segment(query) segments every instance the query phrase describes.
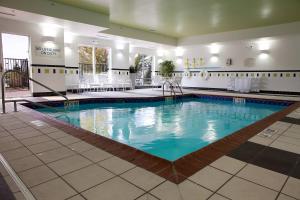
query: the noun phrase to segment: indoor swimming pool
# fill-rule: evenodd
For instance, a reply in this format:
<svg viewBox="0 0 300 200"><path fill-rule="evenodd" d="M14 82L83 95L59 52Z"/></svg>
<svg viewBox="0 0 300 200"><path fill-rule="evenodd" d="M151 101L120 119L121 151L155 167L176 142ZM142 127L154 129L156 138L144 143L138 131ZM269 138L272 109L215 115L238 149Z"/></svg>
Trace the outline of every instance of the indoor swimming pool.
<svg viewBox="0 0 300 200"><path fill-rule="evenodd" d="M67 113L57 112L43 108L37 108L38 111L44 113L73 125L130 146L148 153L170 161L174 161L186 155L202 148L235 132L278 111L286 107L285 105L274 103L264 103L248 101L244 102L234 102L233 99L226 99L190 97L175 101L146 101L119 103L82 103L72 108Z"/></svg>

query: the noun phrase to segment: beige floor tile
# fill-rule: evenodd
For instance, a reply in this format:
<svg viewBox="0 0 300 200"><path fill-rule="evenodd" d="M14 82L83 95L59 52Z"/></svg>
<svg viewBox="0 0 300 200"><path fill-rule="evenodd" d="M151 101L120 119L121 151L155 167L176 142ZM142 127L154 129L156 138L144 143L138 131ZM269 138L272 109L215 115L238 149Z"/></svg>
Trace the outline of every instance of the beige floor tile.
<svg viewBox="0 0 300 200"><path fill-rule="evenodd" d="M22 127L17 129L11 130L9 132L14 135L22 134L30 132L34 132L37 131L37 130L31 127L26 125L26 127Z"/></svg>
<svg viewBox="0 0 300 200"><path fill-rule="evenodd" d="M300 146L300 139L296 138L287 137L283 135L284 136L280 136L277 140L278 141L284 142L295 145Z"/></svg>
<svg viewBox="0 0 300 200"><path fill-rule="evenodd" d="M2 153L6 160L12 160L17 159L31 155L33 154L26 148L22 147L20 148L8 151Z"/></svg>
<svg viewBox="0 0 300 200"><path fill-rule="evenodd" d="M23 139L30 138L38 136L42 136L43 134L37 131L33 131L35 132L29 132L20 134L14 135L17 139L22 140Z"/></svg>
<svg viewBox="0 0 300 200"><path fill-rule="evenodd" d="M286 131L283 135L284 136L294 138L300 139L300 131L299 133L292 131L288 131L290 130Z"/></svg>
<svg viewBox="0 0 300 200"><path fill-rule="evenodd" d="M231 178L232 175L225 172L221 171L209 166L207 166L190 177L189 179L205 187L214 191L215 191L224 184L227 180Z"/></svg>
<svg viewBox="0 0 300 200"><path fill-rule="evenodd" d="M33 145L27 147L33 152L36 153L40 153L46 151L47 151L61 147L63 146L57 142L53 140L52 140L50 141L49 141Z"/></svg>
<svg viewBox="0 0 300 200"><path fill-rule="evenodd" d="M0 131L0 138L8 136L10 136L10 134L6 131Z"/></svg>
<svg viewBox="0 0 300 200"><path fill-rule="evenodd" d="M295 145L288 143L276 140L277 141L275 141L269 146L276 148L287 151L294 153L300 154L300 146Z"/></svg>
<svg viewBox="0 0 300 200"><path fill-rule="evenodd" d="M300 125L294 124L290 127L290 130L294 130L299 133L300 131Z"/></svg>
<svg viewBox="0 0 300 200"><path fill-rule="evenodd" d="M69 197L76 195L76 192L61 179L59 178L47 182L39 185L38 185L30 189L36 198L42 200L63 200Z"/></svg>
<svg viewBox="0 0 300 200"><path fill-rule="evenodd" d="M69 200L85 200L81 195L77 195L75 196L68 199Z"/></svg>
<svg viewBox="0 0 300 200"><path fill-rule="evenodd" d="M23 146L20 142L16 141L12 141L10 142L2 143L0 146L0 152L8 151L11 150L19 148Z"/></svg>
<svg viewBox="0 0 300 200"><path fill-rule="evenodd" d="M114 156L98 163L101 167L102 166L112 172L116 174L120 174L126 171L135 167L135 165L124 160Z"/></svg>
<svg viewBox="0 0 300 200"><path fill-rule="evenodd" d="M242 168L246 165L246 163L241 161L227 156L224 156L222 157L210 164L212 166L219 169L227 172L231 174L235 174Z"/></svg>
<svg viewBox="0 0 300 200"><path fill-rule="evenodd" d="M116 175L111 173L103 168L97 165L93 165L76 171L66 175L62 177L64 179L78 191L81 192L90 188L107 180L111 178Z"/></svg>
<svg viewBox="0 0 300 200"><path fill-rule="evenodd" d="M296 200L296 199L289 196L285 195L281 193L278 197L277 200Z"/></svg>
<svg viewBox="0 0 300 200"><path fill-rule="evenodd" d="M131 200L135 199L143 194L144 192L140 189L122 179L118 177L114 178L88 190L82 193L82 194L86 199L91 200Z"/></svg>
<svg viewBox="0 0 300 200"><path fill-rule="evenodd" d="M79 169L89 165L92 164L90 161L83 157L78 155L74 155L74 156L69 157L50 163L48 166L54 170L54 171L60 175L64 175L65 174Z"/></svg>
<svg viewBox="0 0 300 200"><path fill-rule="evenodd" d="M54 139L58 139L63 137L70 136L68 134L62 131L54 131L56 132L52 132L46 135L48 135L48 136Z"/></svg>
<svg viewBox="0 0 300 200"><path fill-rule="evenodd" d="M185 200L203 200L208 198L212 193L212 192L202 187L187 180L178 185L167 181L152 190L151 193L152 194L160 199L167 200L180 200L184 199Z"/></svg>
<svg viewBox="0 0 300 200"><path fill-rule="evenodd" d="M218 194L215 194L208 199L209 200L229 200L229 199L222 196Z"/></svg>
<svg viewBox="0 0 300 200"><path fill-rule="evenodd" d="M56 140L62 144L67 145L75 143L80 141L81 140L77 138L72 136L68 136L61 138L60 138Z"/></svg>
<svg viewBox="0 0 300 200"><path fill-rule="evenodd" d="M23 158L10 161L9 162L10 164L16 172L20 172L28 169L33 168L44 164L37 158L33 155L32 156L28 156Z"/></svg>
<svg viewBox="0 0 300 200"><path fill-rule="evenodd" d="M4 176L4 179L7 184L9 188L13 193L18 192L20 191L18 187L10 176L6 176L5 178Z"/></svg>
<svg viewBox="0 0 300 200"><path fill-rule="evenodd" d="M47 163L51 162L67 157L71 156L75 154L75 152L65 147L61 147L56 149L48 151L47 151L37 154L37 158L38 156L43 162Z"/></svg>
<svg viewBox="0 0 300 200"><path fill-rule="evenodd" d="M274 138L272 138L264 137L256 135L256 136L253 137L248 140L251 142L252 142L263 145L268 146L276 139Z"/></svg>
<svg viewBox="0 0 300 200"><path fill-rule="evenodd" d="M135 185L139 187L144 189L144 190L148 191L158 185L164 181L166 180L150 172L139 167L137 167L128 171L121 175L121 177L122 177Z"/></svg>
<svg viewBox="0 0 300 200"><path fill-rule="evenodd" d="M27 187L31 187L47 181L53 179L57 177L57 175L46 166L44 165L42 166L41 166L34 168L21 172L18 174L19 176L26 185Z"/></svg>
<svg viewBox="0 0 300 200"><path fill-rule="evenodd" d="M248 164L245 168L240 171L237 175L238 176L256 183L275 190L280 191L287 178L287 176L283 174L278 173L267 169L263 168L250 164Z"/></svg>
<svg viewBox="0 0 300 200"><path fill-rule="evenodd" d="M146 193L148 194L145 194L142 196L136 199L137 200L159 200L159 199L150 194Z"/></svg>
<svg viewBox="0 0 300 200"><path fill-rule="evenodd" d="M52 140L52 139L45 135L41 135L41 136L34 137L21 140L20 139L21 143L22 143L26 146L28 146L36 144L41 143Z"/></svg>
<svg viewBox="0 0 300 200"><path fill-rule="evenodd" d="M217 192L233 200L259 200L257 199L266 200L274 200L277 195L277 192L250 182L239 178L238 177L234 177Z"/></svg>
<svg viewBox="0 0 300 200"><path fill-rule="evenodd" d="M54 127L43 127L45 128L40 128L39 130L44 133L48 134L52 132L59 131L60 131L60 130Z"/></svg>
<svg viewBox="0 0 300 200"><path fill-rule="evenodd" d="M95 148L95 147L83 141L75 143L74 143L70 145L67 146L72 149L74 151L78 152L82 152Z"/></svg>
<svg viewBox="0 0 300 200"><path fill-rule="evenodd" d="M11 141L16 141L16 140L13 136L9 135L5 137L1 137L0 140L0 146L2 143L13 142Z"/></svg>
<svg viewBox="0 0 300 200"><path fill-rule="evenodd" d="M292 178L294 177L289 177L289 178L282 191L282 193L286 194L295 198L300 199L300 179Z"/></svg>
<svg viewBox="0 0 300 200"><path fill-rule="evenodd" d="M87 158L93 161L94 162L98 162L111 157L113 156L112 154L108 153L105 151L98 148L93 148L93 149L80 153Z"/></svg>

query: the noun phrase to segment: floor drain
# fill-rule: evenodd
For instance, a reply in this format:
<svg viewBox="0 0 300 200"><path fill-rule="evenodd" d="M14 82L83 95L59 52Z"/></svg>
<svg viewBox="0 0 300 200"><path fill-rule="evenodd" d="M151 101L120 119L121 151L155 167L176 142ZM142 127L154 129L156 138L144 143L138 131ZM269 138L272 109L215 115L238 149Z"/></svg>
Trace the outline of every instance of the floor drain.
<svg viewBox="0 0 300 200"><path fill-rule="evenodd" d="M266 129L262 132L258 135L261 135L265 137L271 137L278 131L273 129L267 128L269 129Z"/></svg>

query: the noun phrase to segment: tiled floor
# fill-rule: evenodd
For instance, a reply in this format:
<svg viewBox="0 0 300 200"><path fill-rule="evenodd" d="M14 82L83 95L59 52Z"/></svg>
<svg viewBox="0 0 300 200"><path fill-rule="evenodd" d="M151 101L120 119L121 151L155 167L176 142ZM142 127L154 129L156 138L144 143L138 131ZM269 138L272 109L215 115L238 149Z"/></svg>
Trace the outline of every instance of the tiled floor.
<svg viewBox="0 0 300 200"><path fill-rule="evenodd" d="M166 200L199 200L203 199L218 200L235 199L239 200L256 199L265 200L269 199L290 200L300 199L300 170L299 166L300 160L300 130L299 125L287 122L277 122L251 139L232 153L220 158L179 184L175 184L165 179L96 147L66 133L58 128L43 122L41 127L34 117L22 112L0 115L0 151L36 199L47 200L61 200L65 199L76 200L87 199L94 200L153 200L157 199ZM0 172L4 178L17 199L24 199L20 191L5 170L0 165ZM288 116L299 120L300 108Z"/></svg>

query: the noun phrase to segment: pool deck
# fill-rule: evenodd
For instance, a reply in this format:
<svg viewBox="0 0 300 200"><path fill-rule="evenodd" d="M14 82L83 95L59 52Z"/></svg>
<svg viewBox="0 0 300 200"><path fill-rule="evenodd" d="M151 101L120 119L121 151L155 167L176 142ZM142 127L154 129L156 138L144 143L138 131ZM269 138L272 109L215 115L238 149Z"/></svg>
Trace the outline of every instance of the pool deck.
<svg viewBox="0 0 300 200"><path fill-rule="evenodd" d="M63 199L78 200L82 199L133 200L152 200L156 199L167 200L190 200L208 199L212 200L233 199L261 199L265 200L272 199L287 200L300 199L300 110L299 104L286 116L281 116L257 134L251 136L247 141L234 147L230 142L224 144L229 148L227 153L177 184L128 161L120 158L71 134L60 126L28 112L20 106L20 112L11 112L12 107L8 106L8 114L0 116L0 152L36 199L55 200ZM86 98L119 98L142 97L158 97L162 95L161 89L142 89L133 91L93 93L81 95L72 94L67 96L71 99ZM251 94L243 94L213 91L185 90L186 93L262 98L278 100L300 101L300 97L290 96ZM4 168L0 165L0 179L5 181L16 199L24 199L20 190L15 184ZM59 97L45 97L43 98L29 98L36 101L63 100Z"/></svg>

